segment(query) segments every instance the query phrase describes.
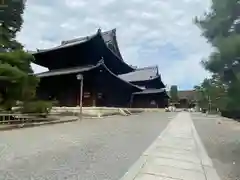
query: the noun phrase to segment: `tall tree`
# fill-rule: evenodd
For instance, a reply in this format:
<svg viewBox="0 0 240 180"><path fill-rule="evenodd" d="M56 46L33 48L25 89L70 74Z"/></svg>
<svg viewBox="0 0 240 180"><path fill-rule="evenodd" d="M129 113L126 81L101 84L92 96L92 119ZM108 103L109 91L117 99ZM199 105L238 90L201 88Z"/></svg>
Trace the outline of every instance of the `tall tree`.
<svg viewBox="0 0 240 180"><path fill-rule="evenodd" d="M172 85L170 89L170 99L172 103L177 103L179 99L178 96L178 87L176 85Z"/></svg>
<svg viewBox="0 0 240 180"><path fill-rule="evenodd" d="M22 47L20 43L16 41L16 34L21 28L23 20L22 19L22 15L24 7L23 1L19 0L9 0L5 2L4 6L1 6L0 15L0 98L0 104L1 108L8 109L15 105L16 101L20 100L21 101L27 100L35 96L35 89L39 80L35 76L31 75L33 71L32 71L30 63L34 60L33 56L23 51Z"/></svg>
<svg viewBox="0 0 240 180"><path fill-rule="evenodd" d="M196 93L197 97L196 96L197 100L197 103L199 107L199 108L206 109L208 108L208 99L205 91L203 87L201 85L199 86L195 86L194 89Z"/></svg>
<svg viewBox="0 0 240 180"><path fill-rule="evenodd" d="M206 109L216 110L217 109L225 109L225 107L228 102L226 91L226 87L227 86L223 85L218 76L213 76L212 78L208 79L204 79L204 81L199 85L201 86L195 86L195 90L197 93L197 98L199 107Z"/></svg>
<svg viewBox="0 0 240 180"><path fill-rule="evenodd" d="M202 61L202 63L207 70L213 73L213 75L219 77L218 81L225 87L226 91L227 101L224 101L227 109L233 109L238 108L240 111L240 95L236 92L240 92L240 18L240 0L212 0L212 6L210 11L204 14L203 18L196 18L196 22L198 26L203 30L203 34L213 46L215 50L209 57L207 60Z"/></svg>
<svg viewBox="0 0 240 180"><path fill-rule="evenodd" d="M23 22L22 15L24 10L25 4L25 0L4 0L1 5L0 8L0 50L13 49L19 49L22 47L20 43L19 43L15 40L16 36L16 33L20 31Z"/></svg>

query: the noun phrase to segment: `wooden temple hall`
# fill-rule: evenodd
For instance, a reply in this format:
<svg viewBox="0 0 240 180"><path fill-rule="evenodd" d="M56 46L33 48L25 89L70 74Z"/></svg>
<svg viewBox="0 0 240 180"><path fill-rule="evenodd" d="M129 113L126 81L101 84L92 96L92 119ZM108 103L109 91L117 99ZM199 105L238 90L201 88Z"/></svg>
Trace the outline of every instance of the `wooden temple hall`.
<svg viewBox="0 0 240 180"><path fill-rule="evenodd" d="M116 29L115 29L102 33L100 29L94 35L61 42L61 45L50 49L42 50L38 50L33 54L35 58L35 63L49 69L49 71L37 74L36 74L40 79L40 83L37 91L37 95L40 99L51 100L57 100L60 106L79 106L81 94L80 82L77 78L78 73L83 76L83 89L82 98L83 106L114 107L153 108L161 108L168 105L168 96L165 90L165 86L162 81L157 67L134 68L134 67L127 64L123 59L119 50L116 37Z"/></svg>

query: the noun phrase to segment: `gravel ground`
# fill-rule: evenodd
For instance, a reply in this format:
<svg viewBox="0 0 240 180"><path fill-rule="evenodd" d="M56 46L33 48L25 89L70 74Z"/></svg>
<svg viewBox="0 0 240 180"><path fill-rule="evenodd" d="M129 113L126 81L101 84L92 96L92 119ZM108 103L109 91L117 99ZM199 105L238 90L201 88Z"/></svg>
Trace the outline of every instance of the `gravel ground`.
<svg viewBox="0 0 240 180"><path fill-rule="evenodd" d="M208 152L209 156L213 161L215 167L218 173L222 180L240 180L240 123L233 120L227 119L212 115L207 116L202 114L193 114L192 117L195 124L197 130Z"/></svg>
<svg viewBox="0 0 240 180"><path fill-rule="evenodd" d="M103 119L90 119L80 122L76 122L65 124L60 124L51 126L37 127L28 129L0 132L0 180L75 180L117 180L123 176L128 169L139 157L142 153L154 140L166 126L171 118L175 117L176 113L141 113L143 114L134 115L127 117L110 117Z"/></svg>

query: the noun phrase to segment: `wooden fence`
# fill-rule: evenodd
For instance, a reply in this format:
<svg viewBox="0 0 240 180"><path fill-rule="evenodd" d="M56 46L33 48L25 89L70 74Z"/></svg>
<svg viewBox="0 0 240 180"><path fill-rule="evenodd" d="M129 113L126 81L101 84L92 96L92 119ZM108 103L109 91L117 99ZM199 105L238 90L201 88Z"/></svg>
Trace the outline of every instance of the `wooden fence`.
<svg viewBox="0 0 240 180"><path fill-rule="evenodd" d="M30 123L39 122L48 121L52 119L48 117L46 118L45 116L47 115L43 114L17 114L7 113L4 113L0 114L0 124L21 124ZM50 115L54 115L56 114L52 114Z"/></svg>

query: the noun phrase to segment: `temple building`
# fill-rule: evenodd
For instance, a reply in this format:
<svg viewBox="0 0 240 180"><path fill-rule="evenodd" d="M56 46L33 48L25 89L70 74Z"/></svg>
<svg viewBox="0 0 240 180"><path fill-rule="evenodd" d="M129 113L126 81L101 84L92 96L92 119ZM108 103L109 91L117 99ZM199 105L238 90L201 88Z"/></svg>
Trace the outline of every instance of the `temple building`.
<svg viewBox="0 0 240 180"><path fill-rule="evenodd" d="M197 106L197 100L198 102L197 94L195 90L180 90L182 91L178 91L178 102L172 103L171 104L176 106L178 108L193 108ZM170 92L171 91L167 92L170 98L171 98L171 94Z"/></svg>
<svg viewBox="0 0 240 180"><path fill-rule="evenodd" d="M79 74L83 75L83 106L116 107L124 107L159 108L167 106L169 98L165 90L165 86L162 81L157 66L153 67L147 67L139 69L127 64L123 59L119 49L116 37L116 29L104 32L98 30L96 34L89 36L66 41L62 41L61 45L50 49L42 50L38 50L33 54L35 58L35 63L49 69L49 71L37 74L36 74L40 79L40 83L37 91L37 95L40 99L53 100L57 100L60 106L76 106L80 104L80 83L76 76Z"/></svg>

